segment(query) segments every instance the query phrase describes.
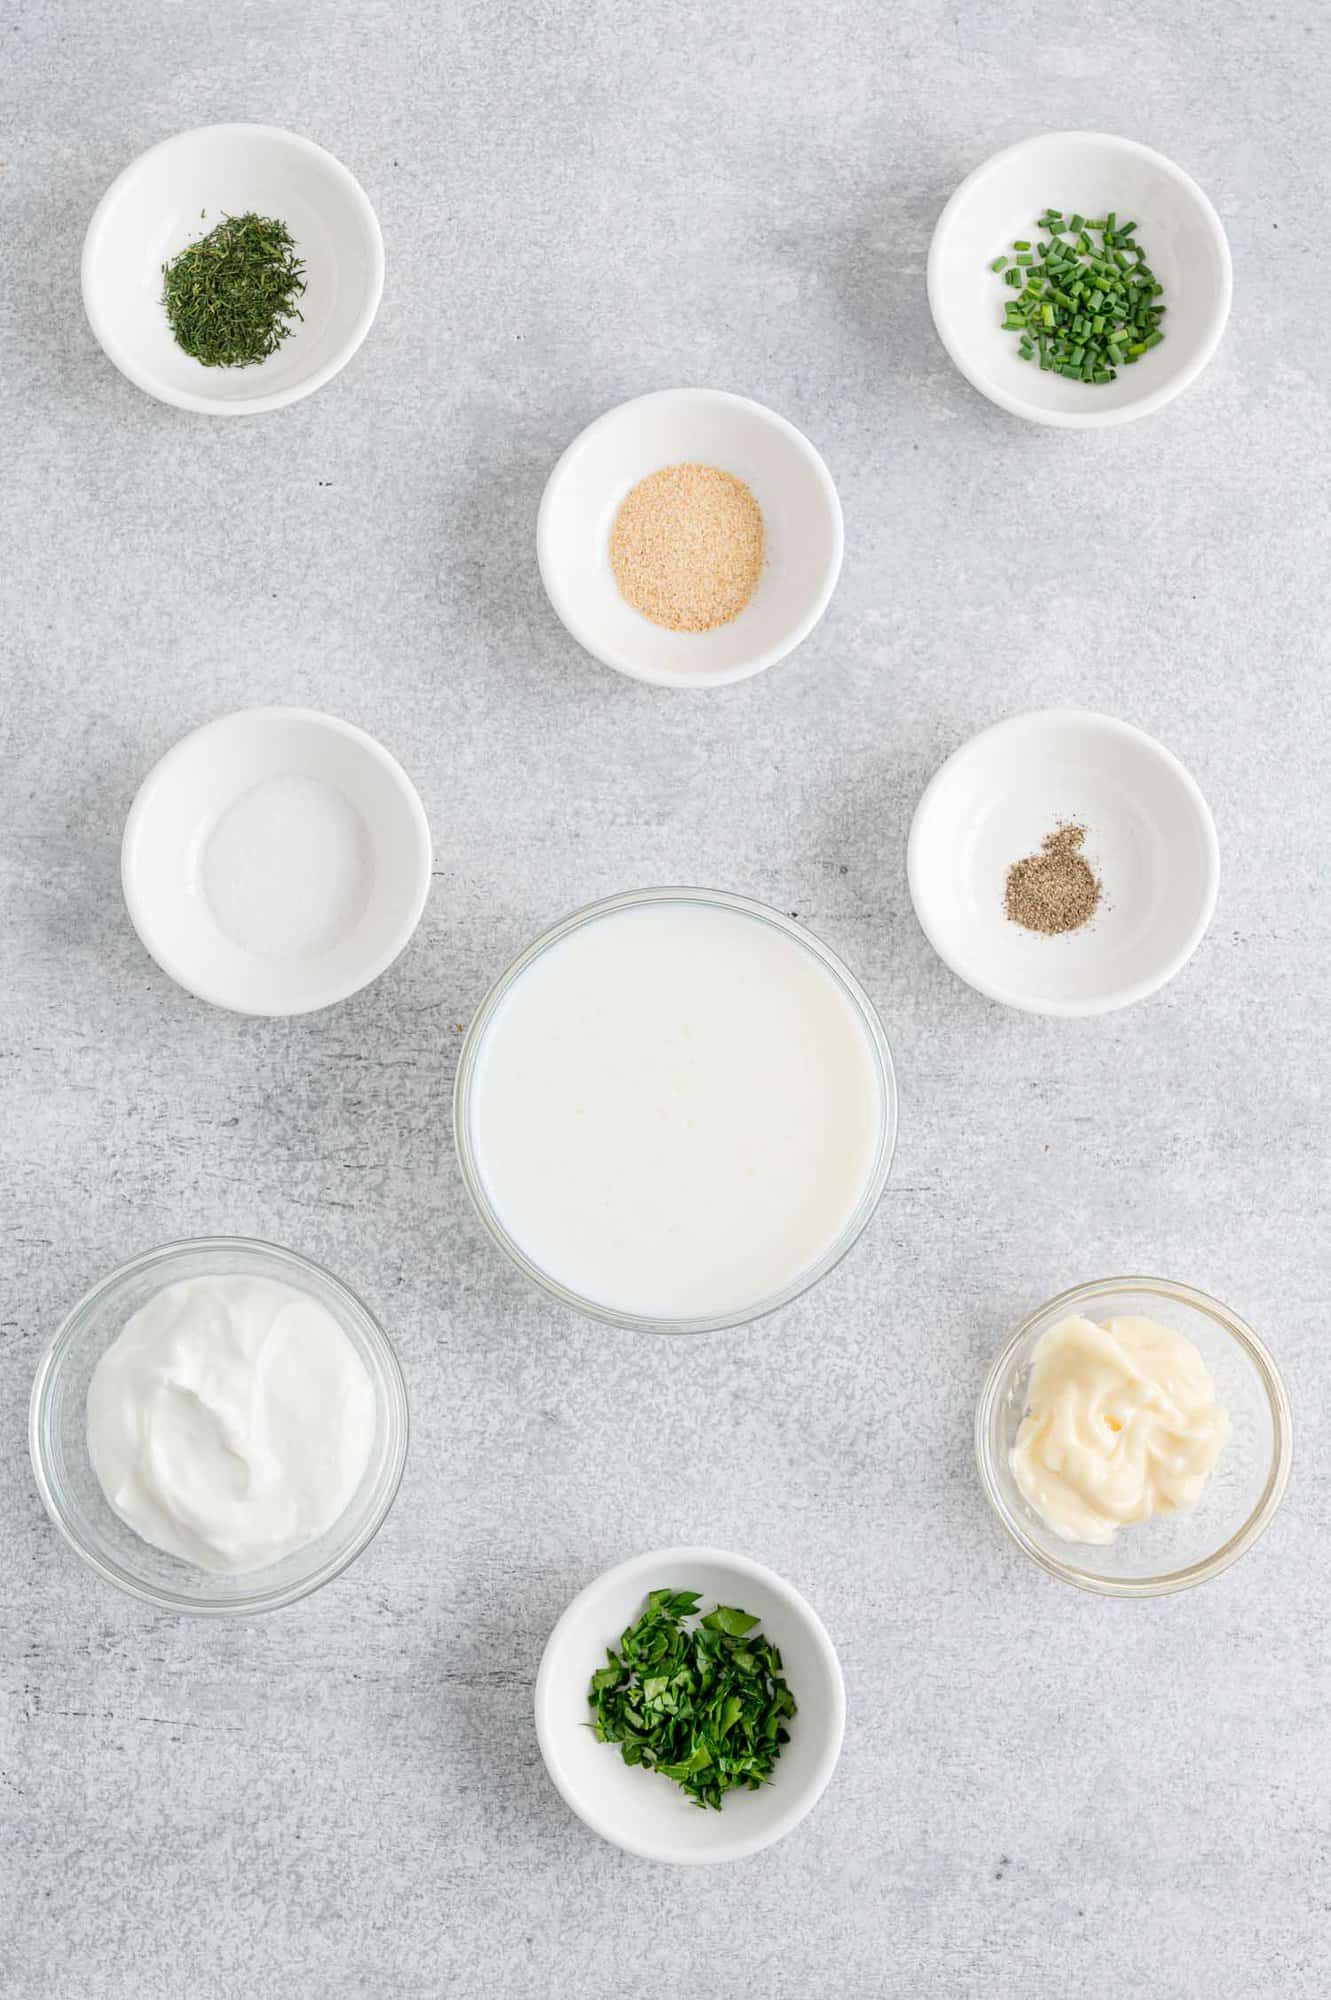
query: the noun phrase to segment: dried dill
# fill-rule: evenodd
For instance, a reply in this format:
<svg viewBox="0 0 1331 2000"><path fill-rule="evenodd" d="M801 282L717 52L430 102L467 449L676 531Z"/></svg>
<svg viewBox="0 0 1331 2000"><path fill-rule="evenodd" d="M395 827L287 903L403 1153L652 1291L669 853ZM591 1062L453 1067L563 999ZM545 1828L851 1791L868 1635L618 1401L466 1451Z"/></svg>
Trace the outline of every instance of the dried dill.
<svg viewBox="0 0 1331 2000"><path fill-rule="evenodd" d="M225 219L163 267L163 302L177 345L205 366L236 367L254 365L272 355L294 329L294 321L303 318L295 302L305 292L304 264L295 254L294 241L283 222L251 213Z"/></svg>

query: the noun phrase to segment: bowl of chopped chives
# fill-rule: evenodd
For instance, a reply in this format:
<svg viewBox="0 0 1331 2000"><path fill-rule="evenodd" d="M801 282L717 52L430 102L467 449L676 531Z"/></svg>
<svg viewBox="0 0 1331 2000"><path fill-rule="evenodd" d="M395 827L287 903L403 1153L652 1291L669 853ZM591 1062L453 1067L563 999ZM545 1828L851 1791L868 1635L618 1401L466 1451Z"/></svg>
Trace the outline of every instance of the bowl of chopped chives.
<svg viewBox="0 0 1331 2000"><path fill-rule="evenodd" d="M928 296L938 335L961 373L981 393L1012 414L1059 428L1090 428L1128 422L1161 408L1195 380L1216 350L1227 322L1232 292L1231 256L1221 221L1200 186L1164 156L1133 140L1093 132L1057 132L1029 138L995 155L969 175L949 200L935 227L928 260Z"/></svg>
<svg viewBox="0 0 1331 2000"><path fill-rule="evenodd" d="M673 1548L634 1557L596 1578L568 1605L546 1643L535 1686L535 1721L540 1749L552 1781L570 1808L603 1838L643 1858L680 1865L719 1863L752 1855L790 1833L818 1801L837 1764L845 1727L845 1688L834 1647L818 1615L794 1587L757 1561L711 1548Z"/></svg>
<svg viewBox="0 0 1331 2000"><path fill-rule="evenodd" d="M87 230L82 257L82 293L90 327L108 356L127 378L158 400L192 412L223 417L273 411L309 395L343 369L362 343L378 310L385 260L379 224L369 200L351 173L323 148L296 134L268 126L232 123L180 133L148 150L121 173L99 203Z"/></svg>

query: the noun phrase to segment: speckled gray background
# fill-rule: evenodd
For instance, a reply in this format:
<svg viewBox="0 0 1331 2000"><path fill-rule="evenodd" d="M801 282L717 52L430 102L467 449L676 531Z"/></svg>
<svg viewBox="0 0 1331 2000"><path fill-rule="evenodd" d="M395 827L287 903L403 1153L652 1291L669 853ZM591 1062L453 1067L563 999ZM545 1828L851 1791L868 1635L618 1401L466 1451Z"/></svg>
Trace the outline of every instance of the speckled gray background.
<svg viewBox="0 0 1331 2000"><path fill-rule="evenodd" d="M0 1986L7 2000L436 1995L984 1996L1323 1996L1331 1931L1331 1491L1326 1211L1328 435L1328 16L1320 4L896 4L302 5L8 0L0 11L3 1010L0 1145ZM490 978L537 929L587 897L660 878L720 883L799 912L864 977L894 1040L905 1099L898 1161L882 1211L856 1254L812 1297L756 1330L682 1345L613 1337L532 1297L492 1252L464 1203L446 1129L458 1034ZM191 1231L258 1231L329 1261L383 1314L410 1378L414 1446L396 1512L363 1560L313 1600L263 1622L205 1626L151 1614L86 1576L46 1524L25 1459L27 1389L42 1343L78 1292L128 1252ZM969 1419L986 1362L1018 1315L1066 1283L1144 1265L1211 1288L1257 1324L1287 1372L1302 1442L1286 1507L1258 1551L1205 1590L1154 1605L1098 1602L1043 1578L1002 1537L975 1482ZM622 1856L571 1817L543 1775L530 1720L536 1658L562 1604L600 1568L640 1548L693 1538L752 1552L809 1592L841 1649L850 1700L845 1757L818 1812L782 1846L735 1869L676 1873ZM282 699L332 708L382 736L416 777L436 832L437 879L416 944L377 986L334 1012L294 1023L242 1021L193 1002L144 957L117 893L118 831L140 775L182 731L236 705ZM1192 965L1156 1000L1104 1021L1065 1025L1004 1013L953 981L916 930L902 874L907 818L929 772L969 732L1017 708L1070 700L1147 726L1186 760L1213 803L1224 851L1220 913ZM840 483L846 564L829 616L797 656L758 681L702 698L631 685L580 654L542 599L532 533L543 476L581 425L626 395L687 381L751 392L808 429ZM928 230L953 184L999 144L1061 124L1123 130L1175 156L1212 194L1234 245L1235 316L1218 358L1190 394L1142 426L1072 437L1008 420L959 380L933 336L923 289ZM239 116L308 131L351 165L383 219L389 276L379 323L343 377L279 416L222 424L158 407L97 350L78 303L79 242L101 190L140 149L182 127Z"/></svg>

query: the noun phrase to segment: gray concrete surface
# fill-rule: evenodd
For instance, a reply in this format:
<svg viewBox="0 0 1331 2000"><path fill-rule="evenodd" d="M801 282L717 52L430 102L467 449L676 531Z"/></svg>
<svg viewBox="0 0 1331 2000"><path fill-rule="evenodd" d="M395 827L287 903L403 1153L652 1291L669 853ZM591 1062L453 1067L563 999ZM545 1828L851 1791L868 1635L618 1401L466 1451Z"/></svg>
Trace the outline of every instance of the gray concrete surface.
<svg viewBox="0 0 1331 2000"><path fill-rule="evenodd" d="M1319 5L972 4L328 5L9 0L0 10L3 1117L0 1121L0 1988L7 2000L418 1995L1104 1996L1323 1995L1331 1930L1326 1040L1328 15ZM459 1031L492 975L536 929L587 897L664 877L722 884L796 910L856 968L882 1007L903 1080L902 1140L888 1198L860 1250L813 1296L757 1330L675 1346L582 1326L522 1288L466 1209L446 1126ZM86 1576L46 1524L25 1460L26 1395L41 1346L79 1290L132 1250L190 1231L259 1231L327 1260L383 1313L410 1378L414 1444L398 1506L376 1544L338 1584L270 1621L215 1627L153 1615ZM972 1472L970 1414L987 1360L1018 1314L1066 1283L1138 1266L1184 1277L1229 1300L1266 1335L1288 1377L1302 1440L1287 1504L1262 1546L1207 1589L1152 1605L1100 1603L1043 1578L1000 1536ZM818 1812L777 1850L730 1870L677 1874L621 1856L571 1818L542 1772L529 1713L538 1651L564 1601L603 1566L640 1548L694 1538L755 1553L809 1592L839 1645L851 1701L844 1760ZM1145 725L1185 758L1213 803L1224 849L1220 912L1196 960L1159 998L1105 1022L1061 1025L997 1010L951 978L917 932L904 885L904 831L926 776L973 729L1024 706L1083 701ZM437 837L435 891L410 954L350 1005L295 1023L241 1021L189 1000L145 958L117 894L119 827L147 765L198 720L261 699L327 706L382 736L416 776ZM838 479L848 526L843 582L814 639L771 675L705 699L635 687L579 654L541 596L532 527L544 474L582 424L625 395L685 381L751 392L808 429ZM1126 131L1177 157L1217 202L1235 250L1235 316L1217 361L1186 397L1143 426L1076 438L1009 421L959 380L932 334L922 282L929 228L956 180L1001 143L1062 124ZM77 258L92 205L123 164L171 131L236 116L308 131L357 172L382 217L390 275L378 325L341 379L282 415L226 425L160 408L112 370L82 320Z"/></svg>

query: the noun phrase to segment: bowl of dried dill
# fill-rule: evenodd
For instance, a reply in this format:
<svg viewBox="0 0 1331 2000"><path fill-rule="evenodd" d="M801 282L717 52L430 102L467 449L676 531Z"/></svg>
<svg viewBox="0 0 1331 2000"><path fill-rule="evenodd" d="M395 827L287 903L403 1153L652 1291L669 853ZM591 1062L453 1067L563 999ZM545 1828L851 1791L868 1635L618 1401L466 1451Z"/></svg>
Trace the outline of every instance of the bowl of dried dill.
<svg viewBox="0 0 1331 2000"><path fill-rule="evenodd" d="M353 175L324 149L302 136L273 127L233 123L180 133L145 152L119 175L100 202L88 227L82 257L82 292L89 323L104 351L126 377L158 400L197 413L231 417L272 411L309 395L341 370L361 345L377 312L385 273L382 237L372 205Z"/></svg>

